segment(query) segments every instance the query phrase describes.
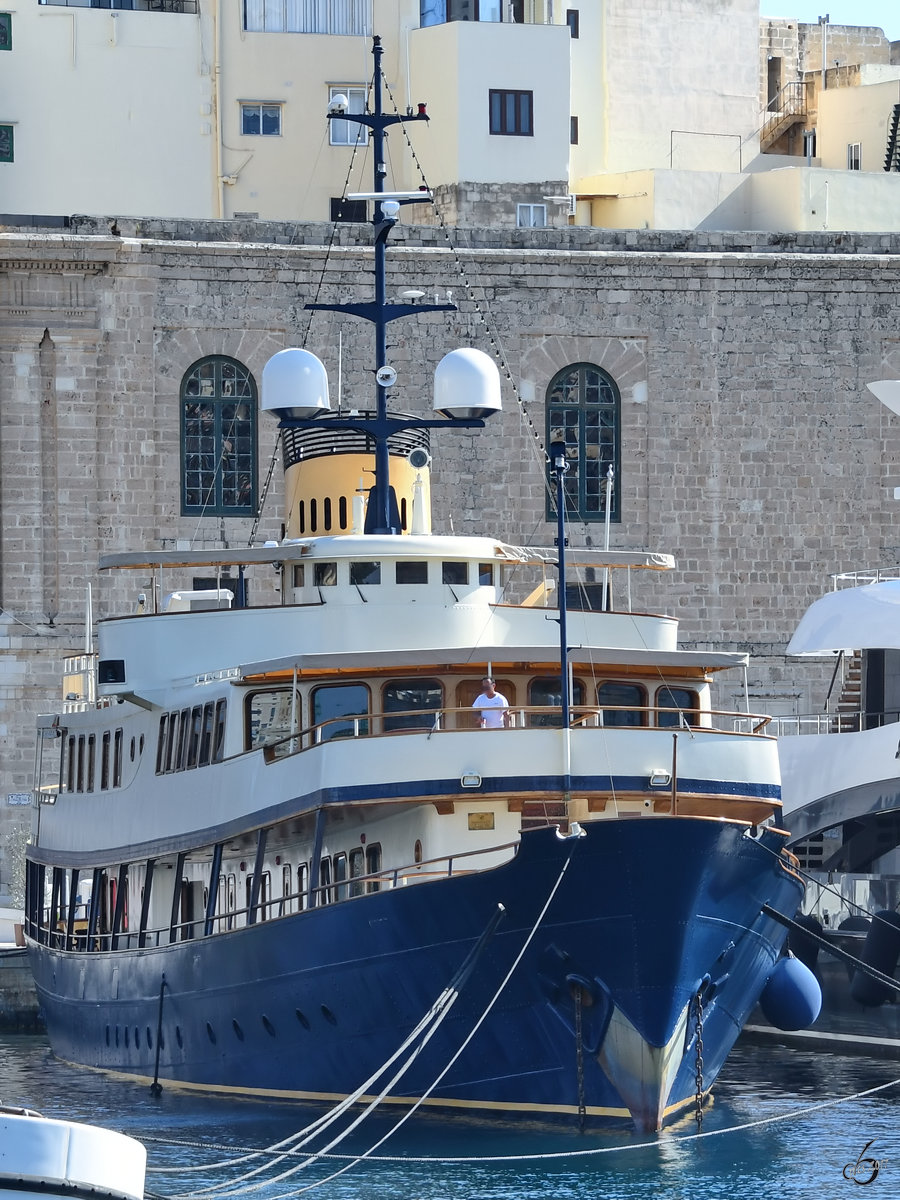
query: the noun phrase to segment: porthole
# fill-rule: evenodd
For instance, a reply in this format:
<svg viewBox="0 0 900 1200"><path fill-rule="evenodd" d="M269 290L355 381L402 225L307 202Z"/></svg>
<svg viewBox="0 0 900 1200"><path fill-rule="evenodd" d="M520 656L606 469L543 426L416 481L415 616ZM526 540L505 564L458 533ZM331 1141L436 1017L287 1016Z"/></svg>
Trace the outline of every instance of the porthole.
<svg viewBox="0 0 900 1200"><path fill-rule="evenodd" d="M145 741L145 737L142 733L139 738L138 751L139 755L142 755L144 747Z"/></svg>
<svg viewBox="0 0 900 1200"><path fill-rule="evenodd" d="M150 1027L146 1027L146 1042L148 1049L152 1049L152 1037Z"/></svg>
<svg viewBox="0 0 900 1200"><path fill-rule="evenodd" d="M136 1049L140 1049L140 1040L139 1029L135 1026L134 1035L134 1044Z"/></svg>
<svg viewBox="0 0 900 1200"><path fill-rule="evenodd" d="M244 1041L244 1034L242 1029L240 1025L236 1019L233 1019L232 1022L233 1029L236 1036L240 1041Z"/></svg>
<svg viewBox="0 0 900 1200"><path fill-rule="evenodd" d="M423 860L423 849L421 840L416 839L414 850L414 862L419 865Z"/></svg>
<svg viewBox="0 0 900 1200"><path fill-rule="evenodd" d="M216 1044L216 1035L211 1023L207 1022L206 1025L206 1029L209 1039L212 1044Z"/></svg>
<svg viewBox="0 0 900 1200"><path fill-rule="evenodd" d="M179 1026L176 1025L175 1029L176 1039L179 1048L183 1048L183 1041L182 1032Z"/></svg>
<svg viewBox="0 0 900 1200"><path fill-rule="evenodd" d="M276 1037L276 1031L274 1026L267 1016L264 1013L261 1017L262 1023L267 1033L272 1037Z"/></svg>
<svg viewBox="0 0 900 1200"><path fill-rule="evenodd" d="M136 741L133 736L130 740L130 758L132 762L135 760L136 750Z"/></svg>
<svg viewBox="0 0 900 1200"><path fill-rule="evenodd" d="M106 1046L109 1047L110 1045L110 1026L106 1024L105 1031L105 1038Z"/></svg>
<svg viewBox="0 0 900 1200"><path fill-rule="evenodd" d="M115 1045L117 1049L120 1043L119 1032L119 1028L120 1027L116 1026L115 1033Z"/></svg>
<svg viewBox="0 0 900 1200"><path fill-rule="evenodd" d="M125 1047L127 1050L130 1046L130 1032L129 1027L125 1027L124 1032L124 1037Z"/></svg>
<svg viewBox="0 0 900 1200"><path fill-rule="evenodd" d="M309 1030L310 1028L310 1023L308 1019L300 1009L296 1009L295 1014L298 1021L304 1029Z"/></svg>
<svg viewBox="0 0 900 1200"><path fill-rule="evenodd" d="M326 1021L333 1025L337 1025L337 1019L331 1010L326 1005L321 1005L321 1012Z"/></svg>

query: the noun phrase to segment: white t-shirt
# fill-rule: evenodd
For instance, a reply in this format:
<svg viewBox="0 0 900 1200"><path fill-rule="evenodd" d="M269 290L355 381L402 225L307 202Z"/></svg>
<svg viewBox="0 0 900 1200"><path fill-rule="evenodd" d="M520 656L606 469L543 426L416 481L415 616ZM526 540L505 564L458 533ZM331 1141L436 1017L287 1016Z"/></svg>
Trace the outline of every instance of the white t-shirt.
<svg viewBox="0 0 900 1200"><path fill-rule="evenodd" d="M503 728L505 723L505 711L509 706L507 699L496 691L492 698L482 693L477 697L472 706L475 709L482 710L481 715L485 728Z"/></svg>

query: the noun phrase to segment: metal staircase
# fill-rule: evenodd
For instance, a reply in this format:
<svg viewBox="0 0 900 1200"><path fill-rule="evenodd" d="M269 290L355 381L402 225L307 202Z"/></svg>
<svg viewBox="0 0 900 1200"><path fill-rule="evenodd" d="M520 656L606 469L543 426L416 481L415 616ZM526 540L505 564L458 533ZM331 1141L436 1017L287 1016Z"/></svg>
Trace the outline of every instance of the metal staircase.
<svg viewBox="0 0 900 1200"><path fill-rule="evenodd" d="M803 81L794 81L783 86L778 93L769 103L766 118L760 130L760 151L765 152L786 132L795 124L806 120L808 112L807 97L807 84Z"/></svg>
<svg viewBox="0 0 900 1200"><path fill-rule="evenodd" d="M900 103L894 105L889 128L884 170L890 172L900 172Z"/></svg>

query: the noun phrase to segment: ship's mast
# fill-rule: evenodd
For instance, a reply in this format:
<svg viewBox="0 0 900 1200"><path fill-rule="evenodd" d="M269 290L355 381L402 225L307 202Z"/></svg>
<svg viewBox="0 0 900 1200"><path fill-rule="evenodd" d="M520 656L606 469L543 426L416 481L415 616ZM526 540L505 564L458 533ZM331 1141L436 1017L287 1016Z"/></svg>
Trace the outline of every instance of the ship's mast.
<svg viewBox="0 0 900 1200"><path fill-rule="evenodd" d="M349 198L373 202L374 254L374 298L370 302L342 304L309 304L306 308L344 313L369 321L375 328L375 412L349 416L282 420L284 426L308 428L315 424L334 430L351 430L367 434L374 445L375 482L370 494L366 517L366 533L400 534L399 518L390 483L389 438L409 428L479 428L485 425L481 418L449 416L432 419L393 414L388 410L389 391L397 376L387 362L387 323L400 318L435 311L457 311L454 304L432 304L388 303L385 264L387 240L402 205L420 203L431 198L428 192L385 192L385 136L387 128L396 124L429 120L424 104L418 104L416 112L386 114L382 109L382 52L381 37L373 36L374 64L373 95L374 111L356 114L340 109L329 111L328 119L349 121L371 129L373 149L373 190Z"/></svg>

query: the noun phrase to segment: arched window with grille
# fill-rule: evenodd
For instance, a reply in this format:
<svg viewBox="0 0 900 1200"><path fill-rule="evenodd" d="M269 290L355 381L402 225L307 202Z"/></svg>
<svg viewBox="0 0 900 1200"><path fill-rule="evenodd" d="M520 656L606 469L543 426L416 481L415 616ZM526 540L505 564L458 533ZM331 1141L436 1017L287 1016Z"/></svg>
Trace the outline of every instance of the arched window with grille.
<svg viewBox="0 0 900 1200"><path fill-rule="evenodd" d="M606 519L607 472L611 464L614 471L610 502L610 521L620 522L620 394L614 381L605 371L589 362L567 366L553 377L547 390L546 411L546 445L561 441L565 443L569 469L564 480L567 518L582 521L600 521ZM547 519L555 519L555 484L547 494Z"/></svg>
<svg viewBox="0 0 900 1200"><path fill-rule="evenodd" d="M256 510L257 486L256 416L257 396L256 385L249 371L237 361L223 356L211 356L193 364L183 378L181 389L182 513L231 516L252 515Z"/></svg>

